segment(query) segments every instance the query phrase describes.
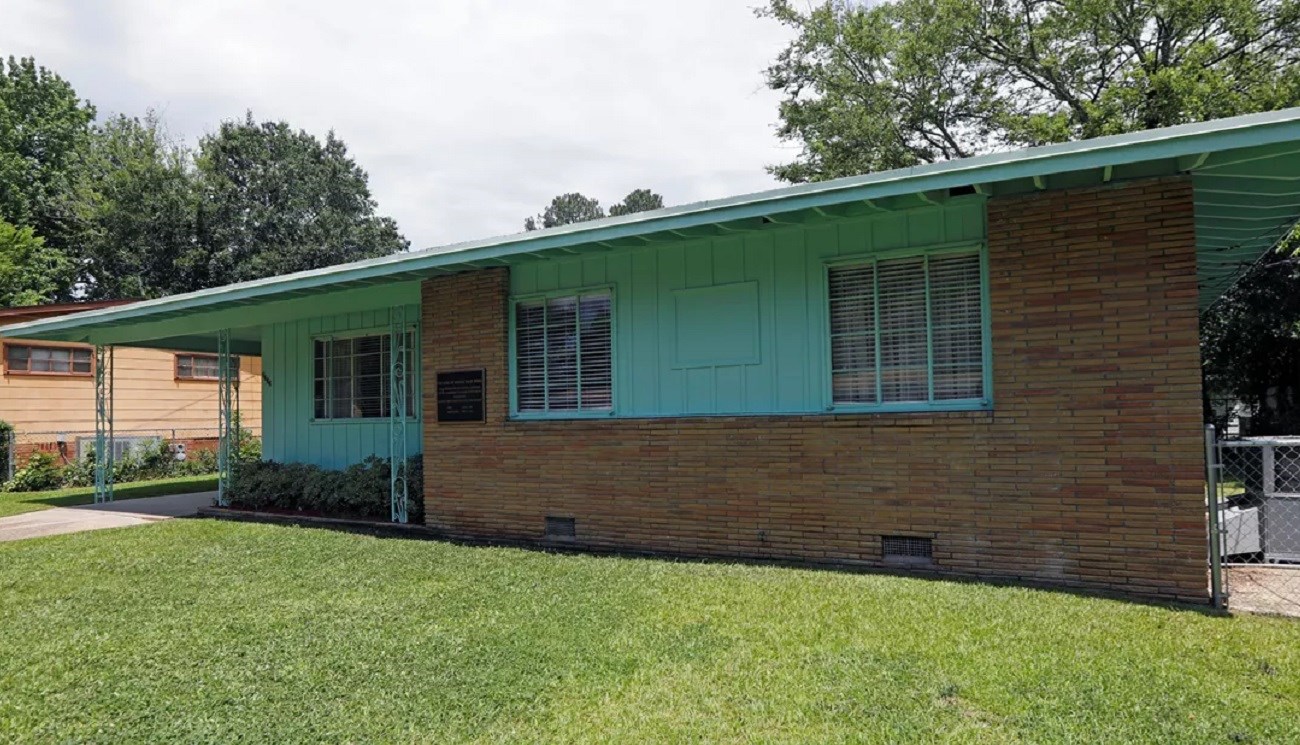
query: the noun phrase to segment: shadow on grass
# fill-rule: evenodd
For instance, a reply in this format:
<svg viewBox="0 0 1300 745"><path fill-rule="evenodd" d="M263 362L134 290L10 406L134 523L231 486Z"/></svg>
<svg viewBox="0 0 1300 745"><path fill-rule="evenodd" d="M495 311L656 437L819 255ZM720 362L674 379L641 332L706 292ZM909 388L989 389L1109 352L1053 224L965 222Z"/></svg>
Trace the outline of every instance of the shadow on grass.
<svg viewBox="0 0 1300 745"><path fill-rule="evenodd" d="M53 507L74 507L94 504L94 487L80 487L55 491L0 493L0 517ZM212 491L217 490L217 477L213 475L120 484L114 487L114 501Z"/></svg>
<svg viewBox="0 0 1300 745"><path fill-rule="evenodd" d="M689 555L643 550L617 549L580 544L569 540L486 538L454 534L424 525L397 524L388 522L251 512L227 508L206 508L200 510L197 517L232 521L283 525L373 536L377 538L435 541L469 547L492 548L513 548L542 553L604 557L689 564L729 564L774 567L845 574L883 575L925 581L1016 588L1087 598L1098 598L1213 617L1231 617L1228 611L1209 605L1209 589L1207 585L1205 604L1157 599L1110 590L1065 585L1022 577L973 576L944 570L936 566L895 567L873 563L836 562L736 555Z"/></svg>

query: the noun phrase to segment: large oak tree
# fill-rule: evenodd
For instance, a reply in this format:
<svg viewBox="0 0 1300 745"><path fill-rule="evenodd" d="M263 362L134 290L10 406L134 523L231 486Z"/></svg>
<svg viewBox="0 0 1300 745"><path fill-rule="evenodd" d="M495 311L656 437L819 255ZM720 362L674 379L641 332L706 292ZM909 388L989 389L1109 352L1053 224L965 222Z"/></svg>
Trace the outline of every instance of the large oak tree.
<svg viewBox="0 0 1300 745"><path fill-rule="evenodd" d="M765 73L769 87L782 93L779 136L801 147L796 160L769 168L778 178L792 182L815 181L1029 145L1066 141L1287 107L1300 102L1300 2L1292 0L908 0L873 4L844 0L830 0L805 11L803 2L772 0L760 13L793 29L794 38Z"/></svg>

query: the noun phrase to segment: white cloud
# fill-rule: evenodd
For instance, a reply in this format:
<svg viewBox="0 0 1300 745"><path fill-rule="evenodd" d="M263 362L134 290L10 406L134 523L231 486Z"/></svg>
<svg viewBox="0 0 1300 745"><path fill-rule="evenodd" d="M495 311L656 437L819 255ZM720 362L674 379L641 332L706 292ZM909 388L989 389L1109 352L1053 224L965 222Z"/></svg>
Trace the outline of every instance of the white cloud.
<svg viewBox="0 0 1300 745"><path fill-rule="evenodd" d="M0 54L30 55L61 74L104 113L161 110L172 132L192 139L250 108L260 119L279 118L318 134L333 128L368 172L381 212L394 216L416 248L514 231L556 193L577 190L610 204L638 186L654 188L672 205L773 187L762 166L789 158L772 134L778 97L763 88L761 72L787 39L785 29L753 15L752 0L524 0L405 2L370 0L176 2L7 0L0 27Z"/></svg>

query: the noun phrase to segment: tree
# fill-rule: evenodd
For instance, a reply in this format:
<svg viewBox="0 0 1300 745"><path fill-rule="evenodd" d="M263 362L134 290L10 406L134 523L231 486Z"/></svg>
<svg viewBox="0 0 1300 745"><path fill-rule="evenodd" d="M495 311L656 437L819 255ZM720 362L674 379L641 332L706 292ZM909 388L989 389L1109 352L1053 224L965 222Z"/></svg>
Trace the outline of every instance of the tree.
<svg viewBox="0 0 1300 745"><path fill-rule="evenodd" d="M769 167L778 178L792 182L814 181L977 154L1008 147L1045 144L1287 107L1300 101L1300 0L1056 0L909 0L871 5L845 0L830 0L804 13L789 0L772 0L760 13L790 27L797 35L765 73L769 87L782 93L779 136L803 148L795 162Z"/></svg>
<svg viewBox="0 0 1300 745"><path fill-rule="evenodd" d="M1252 434L1292 434L1300 424L1300 260L1284 249L1269 254L1242 277L1202 320L1201 338L1207 418L1214 418L1211 401L1224 398L1244 403L1252 417Z"/></svg>
<svg viewBox="0 0 1300 745"><path fill-rule="evenodd" d="M635 189L627 195L623 201L610 207L609 216L619 216L664 208L664 202L662 196L648 189Z"/></svg>
<svg viewBox="0 0 1300 745"><path fill-rule="evenodd" d="M549 228L602 218L606 215L597 200L586 197L580 193L573 192L556 196L539 216L526 218L524 222L525 230L532 231L542 228Z"/></svg>
<svg viewBox="0 0 1300 745"><path fill-rule="evenodd" d="M406 250L410 246L391 218L377 215L366 174L348 154L345 144L330 131L323 142L303 130L294 130L285 122L255 122L250 112L243 121L225 121L216 133L200 139L197 167L199 209L196 217L197 249L178 258L176 269L183 277L183 286L197 288L322 267Z"/></svg>
<svg viewBox="0 0 1300 745"><path fill-rule="evenodd" d="M30 306L52 301L69 286L73 268L72 264L63 253L45 246L43 240L29 227L18 227L0 218L0 307Z"/></svg>
<svg viewBox="0 0 1300 745"><path fill-rule="evenodd" d="M197 289L189 274L176 268L204 262L205 253L195 240L196 193L191 153L185 146L169 141L158 117L150 111L143 120L119 115L94 128L87 167L96 194L89 210L89 231L81 251L81 284L88 298L144 298Z"/></svg>
<svg viewBox="0 0 1300 745"><path fill-rule="evenodd" d="M524 225L526 231L548 228L602 218L606 216L598 201L575 192L556 196L539 216L525 218ZM662 208L664 205L662 196L648 189L636 189L628 194L623 201L612 206L609 211L609 216L618 216Z"/></svg>
<svg viewBox="0 0 1300 745"><path fill-rule="evenodd" d="M69 251L78 244L84 225L85 187L82 168L89 139L89 126L95 115L94 107L78 98L72 87L56 74L36 65L33 58L16 59L10 56L6 64L0 60L0 218L16 226L30 227L49 250ZM71 287L61 287L56 294L67 295Z"/></svg>

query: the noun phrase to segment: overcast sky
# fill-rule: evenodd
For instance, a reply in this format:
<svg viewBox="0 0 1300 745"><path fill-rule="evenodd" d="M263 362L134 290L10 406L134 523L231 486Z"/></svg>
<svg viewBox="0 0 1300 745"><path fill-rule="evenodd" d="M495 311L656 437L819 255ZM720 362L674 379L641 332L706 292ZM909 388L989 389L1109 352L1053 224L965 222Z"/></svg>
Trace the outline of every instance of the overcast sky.
<svg viewBox="0 0 1300 745"><path fill-rule="evenodd" d="M763 87L761 71L782 47L788 33L771 21L754 18L754 0L431 0L420 2L337 0L108 1L0 0L0 55L32 56L64 77L103 114L160 111L171 133L193 142L223 119L238 118L249 108L258 119L282 119L321 136L332 127L367 171L381 213L394 216L415 249L520 230L524 216L538 212L556 193L580 191L608 206L636 187L649 187L663 194L669 206L774 187L763 166L791 157L773 136L778 97Z"/></svg>

